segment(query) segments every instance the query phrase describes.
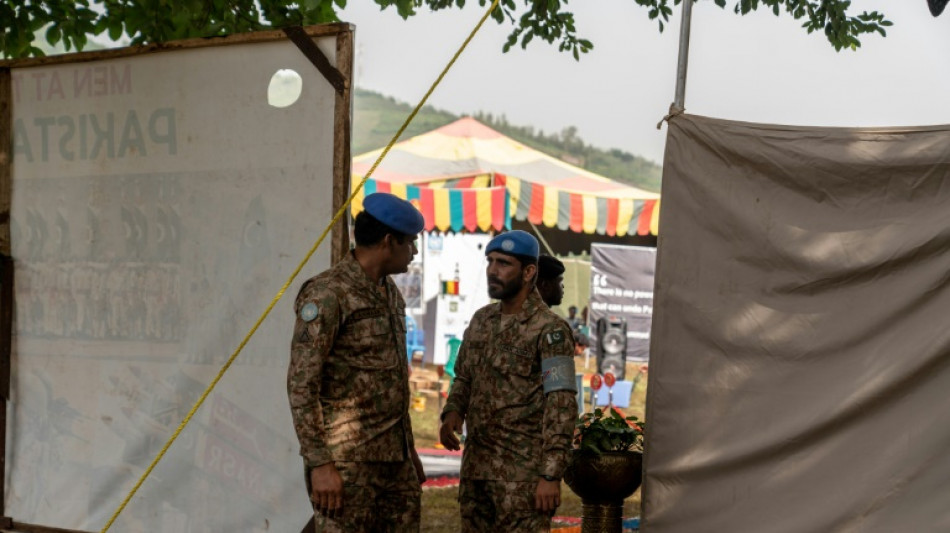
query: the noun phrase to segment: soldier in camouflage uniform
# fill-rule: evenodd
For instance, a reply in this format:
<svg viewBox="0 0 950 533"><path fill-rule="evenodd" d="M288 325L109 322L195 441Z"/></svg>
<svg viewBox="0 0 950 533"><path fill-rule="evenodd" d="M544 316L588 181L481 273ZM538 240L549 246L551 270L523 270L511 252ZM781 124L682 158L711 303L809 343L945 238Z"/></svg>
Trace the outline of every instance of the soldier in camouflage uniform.
<svg viewBox="0 0 950 533"><path fill-rule="evenodd" d="M538 242L528 233L515 231L499 235L486 246L489 295L501 301L484 307L476 312L464 335L455 367L456 378L442 415L441 442L448 449L459 450L458 432L465 421L468 431L463 457L459 498L463 532L518 532L533 533L550 530L551 517L560 503L560 484L569 456L577 412L573 353L574 341L568 324L549 310L534 287L538 254Z"/></svg>
<svg viewBox="0 0 950 533"><path fill-rule="evenodd" d="M410 203L382 192L366 196L363 211L355 218L355 248L339 264L304 283L295 302L296 319L288 375L288 392L294 423L305 465L307 485L314 507L317 531L346 532L419 531L421 484L425 478L414 444L408 409L410 400L408 377L404 300L389 275L406 271L416 251L415 240L424 223L421 215Z"/></svg>

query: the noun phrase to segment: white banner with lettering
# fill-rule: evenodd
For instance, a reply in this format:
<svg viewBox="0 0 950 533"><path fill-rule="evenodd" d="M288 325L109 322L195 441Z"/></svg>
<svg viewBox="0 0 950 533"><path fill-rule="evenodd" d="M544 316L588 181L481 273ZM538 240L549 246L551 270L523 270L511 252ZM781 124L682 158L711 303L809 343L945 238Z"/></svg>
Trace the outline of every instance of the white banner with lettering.
<svg viewBox="0 0 950 533"><path fill-rule="evenodd" d="M13 376L7 463L6 513L17 521L69 529L100 530L331 219L335 92L290 41L186 49L106 60L13 69L14 169L11 233L16 270ZM292 300L302 280L329 265L328 239L110 529L119 532L300 531L311 514L286 396L286 369L293 318ZM268 85L279 68L299 72L302 90L296 103L282 109L268 104ZM327 36L316 42L333 62L337 40Z"/></svg>

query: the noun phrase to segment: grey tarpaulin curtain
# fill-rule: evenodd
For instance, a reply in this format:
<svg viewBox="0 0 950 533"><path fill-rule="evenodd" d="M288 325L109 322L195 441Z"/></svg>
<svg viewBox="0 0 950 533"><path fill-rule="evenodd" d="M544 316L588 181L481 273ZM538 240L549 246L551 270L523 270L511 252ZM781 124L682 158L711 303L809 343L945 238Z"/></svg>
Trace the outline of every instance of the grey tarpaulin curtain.
<svg viewBox="0 0 950 533"><path fill-rule="evenodd" d="M664 169L648 404L648 440L645 460L644 531L650 533L695 532L950 532L950 265L950 126L877 129L791 127L742 123L684 115L671 120Z"/></svg>

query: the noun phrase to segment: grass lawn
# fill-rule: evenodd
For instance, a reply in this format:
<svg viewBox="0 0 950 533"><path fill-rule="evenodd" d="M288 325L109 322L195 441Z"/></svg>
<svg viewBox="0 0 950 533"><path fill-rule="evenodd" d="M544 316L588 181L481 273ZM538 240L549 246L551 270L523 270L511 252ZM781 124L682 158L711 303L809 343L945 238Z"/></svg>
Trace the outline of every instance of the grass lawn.
<svg viewBox="0 0 950 533"><path fill-rule="evenodd" d="M422 522L421 529L422 533L453 532L459 530L459 511L457 499L458 487L446 487L444 488L425 488L422 497ZM424 411L411 411L414 436L417 448L432 448L437 441L440 406L437 398L428 397ZM562 483L562 504L556 516L573 517L580 517L582 513L581 501L566 485ZM646 375L643 374L632 394L630 407L623 410L629 415L634 415L644 420L646 387ZM624 516L638 516L640 507L640 494L639 491L625 501ZM592 356L590 363L590 368L585 370L583 357L579 357L575 359L578 373L586 373L594 371L597 364ZM627 378L631 379L639 373L639 364L627 362Z"/></svg>
<svg viewBox="0 0 950 533"><path fill-rule="evenodd" d="M458 487L446 487L444 488L426 488L423 492L421 505L422 505L421 533L430 533L455 532L460 530L459 508L457 500ZM580 499L568 488L566 484L562 484L562 504L556 515L560 517L581 517L582 507ZM640 497L639 491L625 501L624 510L624 516L630 517L639 515Z"/></svg>

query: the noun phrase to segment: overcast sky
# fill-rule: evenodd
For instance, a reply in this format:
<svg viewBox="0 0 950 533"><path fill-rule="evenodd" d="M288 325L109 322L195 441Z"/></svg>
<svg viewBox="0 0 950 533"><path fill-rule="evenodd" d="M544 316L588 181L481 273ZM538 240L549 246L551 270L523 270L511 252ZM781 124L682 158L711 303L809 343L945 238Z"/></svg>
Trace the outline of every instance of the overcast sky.
<svg viewBox="0 0 950 533"><path fill-rule="evenodd" d="M821 34L808 35L789 15L776 17L766 10L743 17L724 10L709 0L701 0L694 6L686 100L687 112L744 121L805 125L856 126L950 124L950 11L933 19L924 0L853 0L858 9L883 11L894 23L886 38L866 36L859 51L836 52ZM550 133L574 124L585 141L603 148L617 147L661 163L666 130L655 129L673 99L679 35L680 8L676 7L670 24L662 34L634 0L575 0L568 5L575 14L579 35L594 41L595 49L576 62L572 56L536 39L526 51L517 48L504 55L500 50L511 27L488 21L428 103L459 114L481 111L504 115L514 124L534 126ZM357 84L415 105L484 12L474 0L465 9L421 14L404 22L392 9L381 11L371 2L350 0L340 19L356 24Z"/></svg>

